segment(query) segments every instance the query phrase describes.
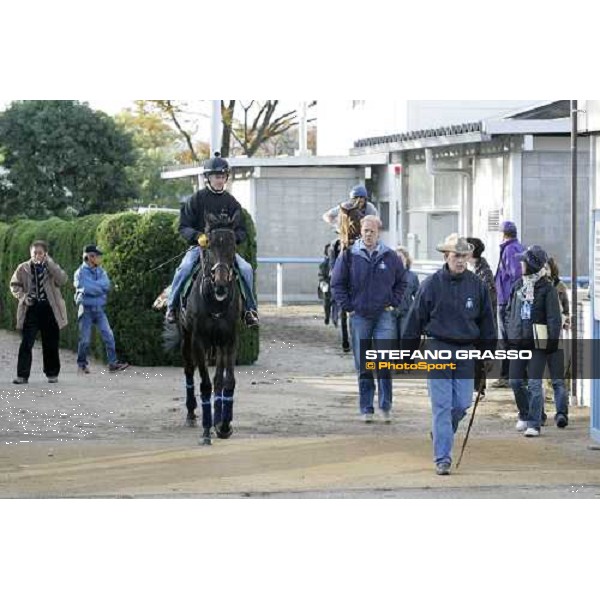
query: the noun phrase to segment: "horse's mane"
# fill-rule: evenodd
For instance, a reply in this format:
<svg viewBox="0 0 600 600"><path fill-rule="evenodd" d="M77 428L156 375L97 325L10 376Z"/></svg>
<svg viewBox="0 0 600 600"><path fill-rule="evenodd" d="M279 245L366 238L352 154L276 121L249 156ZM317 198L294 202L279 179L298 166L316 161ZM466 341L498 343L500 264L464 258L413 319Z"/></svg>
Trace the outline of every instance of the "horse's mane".
<svg viewBox="0 0 600 600"><path fill-rule="evenodd" d="M349 206L340 203L339 223L340 239L343 247L346 248L352 245L360 235L360 221L363 215L361 210L356 206Z"/></svg>

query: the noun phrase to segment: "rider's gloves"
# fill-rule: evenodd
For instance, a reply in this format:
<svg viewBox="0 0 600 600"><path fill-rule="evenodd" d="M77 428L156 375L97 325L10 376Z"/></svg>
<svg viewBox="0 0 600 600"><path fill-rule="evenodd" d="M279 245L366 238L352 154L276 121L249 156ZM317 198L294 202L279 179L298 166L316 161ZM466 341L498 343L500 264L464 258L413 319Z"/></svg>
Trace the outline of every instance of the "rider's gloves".
<svg viewBox="0 0 600 600"><path fill-rule="evenodd" d="M205 233L201 233L198 237L198 242L199 246L203 249L207 247L209 243L208 238Z"/></svg>

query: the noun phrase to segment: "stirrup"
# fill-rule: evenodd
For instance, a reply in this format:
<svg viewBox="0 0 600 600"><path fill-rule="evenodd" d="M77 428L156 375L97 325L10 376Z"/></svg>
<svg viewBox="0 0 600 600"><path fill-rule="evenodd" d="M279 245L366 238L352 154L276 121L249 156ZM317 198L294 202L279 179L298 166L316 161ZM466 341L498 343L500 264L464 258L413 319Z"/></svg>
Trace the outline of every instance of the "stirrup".
<svg viewBox="0 0 600 600"><path fill-rule="evenodd" d="M247 310L244 315L244 323L249 327L254 327L259 325L259 318L257 312L254 310Z"/></svg>

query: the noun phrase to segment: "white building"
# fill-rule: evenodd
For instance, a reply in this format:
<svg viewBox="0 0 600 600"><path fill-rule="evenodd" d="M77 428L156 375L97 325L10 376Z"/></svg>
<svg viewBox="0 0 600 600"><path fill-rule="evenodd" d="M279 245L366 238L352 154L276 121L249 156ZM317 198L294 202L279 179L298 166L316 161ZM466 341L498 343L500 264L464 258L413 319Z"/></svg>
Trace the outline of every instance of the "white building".
<svg viewBox="0 0 600 600"><path fill-rule="evenodd" d="M317 153L322 156L346 154L353 145L355 140L395 133L441 127L449 124L470 122L492 117L499 117L522 108L544 102L543 100L402 100L385 99L381 100L319 100L317 104L317 116L318 130Z"/></svg>

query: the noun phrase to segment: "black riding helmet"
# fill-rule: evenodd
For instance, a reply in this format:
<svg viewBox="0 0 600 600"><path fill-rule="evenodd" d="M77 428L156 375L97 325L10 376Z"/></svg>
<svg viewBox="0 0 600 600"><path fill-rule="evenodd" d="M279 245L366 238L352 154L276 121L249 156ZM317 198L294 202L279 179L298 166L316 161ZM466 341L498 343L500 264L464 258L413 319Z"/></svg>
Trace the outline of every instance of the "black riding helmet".
<svg viewBox="0 0 600 600"><path fill-rule="evenodd" d="M214 157L211 158L205 161L203 165L203 174L206 186L213 192L218 194L223 193L224 190L219 191L215 190L210 186L208 177L212 174L225 174L228 179L230 171L229 163L223 158L222 158L219 152L215 152Z"/></svg>

